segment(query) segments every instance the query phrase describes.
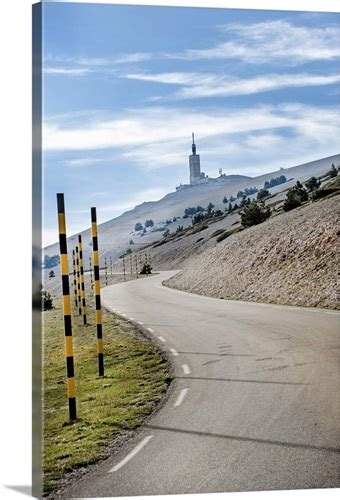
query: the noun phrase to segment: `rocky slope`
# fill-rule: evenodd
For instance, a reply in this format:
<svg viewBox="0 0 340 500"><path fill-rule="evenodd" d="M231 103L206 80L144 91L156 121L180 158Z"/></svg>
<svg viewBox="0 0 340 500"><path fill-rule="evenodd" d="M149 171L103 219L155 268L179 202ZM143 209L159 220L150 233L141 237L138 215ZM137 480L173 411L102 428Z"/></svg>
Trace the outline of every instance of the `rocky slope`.
<svg viewBox="0 0 340 500"><path fill-rule="evenodd" d="M231 236L227 239L218 243L214 238L209 238L209 243L204 250L184 260L183 270L167 282L168 286L195 293L221 298L316 307L337 308L337 259L336 250L339 196L322 200L276 216L263 223Z"/></svg>

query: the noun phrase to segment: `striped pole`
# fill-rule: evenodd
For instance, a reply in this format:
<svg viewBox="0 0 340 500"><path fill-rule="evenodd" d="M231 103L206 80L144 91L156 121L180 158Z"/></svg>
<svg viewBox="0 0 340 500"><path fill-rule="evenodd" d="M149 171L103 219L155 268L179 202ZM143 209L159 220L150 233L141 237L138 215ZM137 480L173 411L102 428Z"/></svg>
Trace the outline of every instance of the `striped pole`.
<svg viewBox="0 0 340 500"><path fill-rule="evenodd" d="M77 283L78 303L78 312L80 316L82 313L82 308L81 306L82 302L81 297L81 291L80 272L79 253L79 249L77 245L75 250L76 258L76 267Z"/></svg>
<svg viewBox="0 0 340 500"><path fill-rule="evenodd" d="M132 259L132 255L130 252L130 273L132 276L133 272L133 266Z"/></svg>
<svg viewBox="0 0 340 500"><path fill-rule="evenodd" d="M108 281L107 266L107 259L105 256L105 282L106 286L108 285Z"/></svg>
<svg viewBox="0 0 340 500"><path fill-rule="evenodd" d="M138 275L138 258L136 254L135 257L135 261L136 275L137 280L139 276Z"/></svg>
<svg viewBox="0 0 340 500"><path fill-rule="evenodd" d="M102 324L101 299L100 294L100 282L99 263L98 240L97 223L96 208L92 206L91 211L91 218L92 240L93 255L94 275L95 304L96 312L97 347L98 357L99 376L104 376L104 362L103 347Z"/></svg>
<svg viewBox="0 0 340 500"><path fill-rule="evenodd" d="M81 235L78 235L79 253L80 278L81 292L82 306L83 322L85 326L87 324L86 309L86 299L85 288L84 273L83 256L82 243L82 239Z"/></svg>
<svg viewBox="0 0 340 500"><path fill-rule="evenodd" d="M150 268L149 267L150 271L150 274L152 274L152 267L151 254L149 254L148 257L148 261Z"/></svg>
<svg viewBox="0 0 340 500"><path fill-rule="evenodd" d="M123 256L123 271L124 281L126 280L126 276L125 261L125 256Z"/></svg>
<svg viewBox="0 0 340 500"><path fill-rule="evenodd" d="M91 291L93 288L93 281L92 268L91 255L89 258L89 265L90 275Z"/></svg>
<svg viewBox="0 0 340 500"><path fill-rule="evenodd" d="M76 309L78 307L78 303L77 298L78 297L77 290L77 284L76 269L76 265L75 250L72 250L72 254L73 270L73 278L74 296L74 300Z"/></svg>
<svg viewBox="0 0 340 500"><path fill-rule="evenodd" d="M142 262L142 257L140 253L139 255L139 262L140 272L141 272L143 267Z"/></svg>
<svg viewBox="0 0 340 500"><path fill-rule="evenodd" d="M64 203L64 194L58 192L57 197L58 223L59 234L60 260L62 287L63 309L64 324L65 344L66 370L67 374L67 391L69 407L69 417L72 422L77 419L76 405L74 370L73 347L72 329L71 308L69 281L67 245L66 230L66 223Z"/></svg>
<svg viewBox="0 0 340 500"><path fill-rule="evenodd" d="M110 273L112 277L113 271L112 262L112 258L110 255Z"/></svg>

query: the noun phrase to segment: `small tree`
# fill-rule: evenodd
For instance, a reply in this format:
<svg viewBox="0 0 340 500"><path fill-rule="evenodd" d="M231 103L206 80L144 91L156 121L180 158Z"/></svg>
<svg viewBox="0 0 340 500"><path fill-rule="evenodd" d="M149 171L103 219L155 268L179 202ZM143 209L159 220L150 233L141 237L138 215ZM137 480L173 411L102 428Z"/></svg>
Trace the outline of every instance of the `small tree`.
<svg viewBox="0 0 340 500"><path fill-rule="evenodd" d="M264 199L265 198L270 195L270 193L267 189L263 188L262 189L261 188L257 194L257 199L260 200Z"/></svg>
<svg viewBox="0 0 340 500"><path fill-rule="evenodd" d="M311 192L319 188L319 187L321 183L315 176L313 176L305 182L305 186L306 186L309 192Z"/></svg>
<svg viewBox="0 0 340 500"><path fill-rule="evenodd" d="M233 209L232 205L229 201L228 209L228 213L231 213Z"/></svg>
<svg viewBox="0 0 340 500"><path fill-rule="evenodd" d="M151 219L149 219L145 221L145 227L153 227L154 225L154 221Z"/></svg>
<svg viewBox="0 0 340 500"><path fill-rule="evenodd" d="M135 231L139 231L143 230L143 225L139 222L138 221L135 225Z"/></svg>
<svg viewBox="0 0 340 500"><path fill-rule="evenodd" d="M140 272L141 275L145 275L153 273L152 272L152 266L150 264L146 263L144 263Z"/></svg>
<svg viewBox="0 0 340 500"><path fill-rule="evenodd" d="M42 307L44 311L53 309L53 301L52 297L50 293L44 290L42 290L41 293L42 303Z"/></svg>
<svg viewBox="0 0 340 500"><path fill-rule="evenodd" d="M236 200L236 198L231 195L229 201L232 202Z"/></svg>
<svg viewBox="0 0 340 500"><path fill-rule="evenodd" d="M224 204L228 203L228 198L225 196L224 195L223 202Z"/></svg>
<svg viewBox="0 0 340 500"><path fill-rule="evenodd" d="M49 278L54 278L55 276L55 274L53 270L52 269L49 273Z"/></svg>
<svg viewBox="0 0 340 500"><path fill-rule="evenodd" d="M248 227L259 224L263 222L269 218L271 214L270 208L265 206L264 202L262 200L258 201L254 201L249 204L251 205L246 206L240 214L241 216L241 223L243 227Z"/></svg>
<svg viewBox="0 0 340 500"><path fill-rule="evenodd" d="M309 200L308 199L308 193L306 189L303 186L300 181L297 181L296 185L292 188L300 198L301 202Z"/></svg>
<svg viewBox="0 0 340 500"><path fill-rule="evenodd" d="M199 223L204 220L204 216L201 212L199 213L198 213L194 216L192 220L192 224L194 225L198 223Z"/></svg>
<svg viewBox="0 0 340 500"><path fill-rule="evenodd" d="M210 202L207 207L207 210L208 214L211 214L213 209L215 205Z"/></svg>
<svg viewBox="0 0 340 500"><path fill-rule="evenodd" d="M134 244L134 241L131 239L130 238L129 244L132 245Z"/></svg>
<svg viewBox="0 0 340 500"><path fill-rule="evenodd" d="M293 187L292 189L289 189L286 195L286 198L282 207L285 212L287 212L294 209L302 205L301 199Z"/></svg>
<svg viewBox="0 0 340 500"><path fill-rule="evenodd" d="M334 163L332 163L331 168L329 172L326 174L331 178L333 178L337 176L338 175L338 171L335 166Z"/></svg>

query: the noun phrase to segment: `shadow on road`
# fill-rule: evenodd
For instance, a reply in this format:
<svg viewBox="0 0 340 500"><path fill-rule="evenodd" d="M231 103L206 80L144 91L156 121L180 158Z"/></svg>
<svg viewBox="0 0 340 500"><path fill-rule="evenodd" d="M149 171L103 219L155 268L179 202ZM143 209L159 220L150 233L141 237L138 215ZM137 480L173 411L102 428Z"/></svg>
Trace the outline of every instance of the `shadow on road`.
<svg viewBox="0 0 340 500"><path fill-rule="evenodd" d="M312 450L318 451L339 453L340 449L333 447L320 446L316 446L308 444L283 442L284 441L269 440L257 438L239 436L235 436L213 433L175 428L158 426L153 425L145 425L145 429L146 428L154 430L167 431L177 433L189 434L194 435L206 437L227 439L232 440L243 442L251 442L255 443L272 445L281 446L289 448L294 448Z"/></svg>

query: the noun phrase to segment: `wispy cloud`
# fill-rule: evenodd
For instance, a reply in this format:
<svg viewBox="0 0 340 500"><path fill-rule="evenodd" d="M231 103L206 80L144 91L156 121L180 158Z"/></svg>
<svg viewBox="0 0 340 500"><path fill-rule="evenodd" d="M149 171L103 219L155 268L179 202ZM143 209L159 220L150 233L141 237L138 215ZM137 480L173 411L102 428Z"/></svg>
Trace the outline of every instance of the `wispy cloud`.
<svg viewBox="0 0 340 500"><path fill-rule="evenodd" d="M111 149L116 159L129 160L146 170L174 167L184 167L189 150L190 135L194 124L199 139L200 149L204 151L205 161L211 166L220 163L235 163L235 168L240 169L243 159L259 162L279 157L283 160L294 155L303 161L309 153L309 157L327 156L338 152L338 140L340 125L340 107L321 107L297 104L287 104L275 106L256 106L223 112L217 108L196 111L190 108L174 108L162 107L133 110L125 110L121 116L95 120L83 126L84 120L76 125L68 126L65 122L61 124L48 122L44 128L43 142L45 150L82 152L82 158L73 161L73 165L87 165L96 157L99 162L107 160L99 156L101 150ZM96 150L96 156L83 154L87 150Z"/></svg>
<svg viewBox="0 0 340 500"><path fill-rule="evenodd" d="M250 24L232 24L219 27L229 37L226 41L204 49L188 49L180 53L166 55L170 58L191 60L208 59L238 59L247 63L260 64L273 62L283 64L292 65L321 60L331 60L340 57L340 28L335 26L316 27L297 26L285 20L276 20Z"/></svg>
<svg viewBox="0 0 340 500"><path fill-rule="evenodd" d="M93 73L112 73L116 67L150 60L153 56L153 53L141 52L135 52L131 53L120 53L107 57L90 57L85 55L72 57L49 55L45 57L45 62L46 66L43 69L44 73L54 75L77 76L84 76ZM54 66L48 66L51 62Z"/></svg>
<svg viewBox="0 0 340 500"><path fill-rule="evenodd" d="M318 75L305 73L299 74L269 74L246 79L237 78L226 75L199 73L163 73L159 74L135 73L125 75L125 78L146 81L182 86L182 89L173 94L171 98L181 98L186 99L208 97L223 96L248 95L291 87L301 87L331 85L340 82L340 75ZM162 100L158 96L155 100Z"/></svg>
<svg viewBox="0 0 340 500"><path fill-rule="evenodd" d="M73 76L85 76L92 72L89 68L75 68L53 67L45 67L42 71L46 74L60 75Z"/></svg>
<svg viewBox="0 0 340 500"><path fill-rule="evenodd" d="M167 142L186 138L191 132L194 123L201 136L206 137L215 135L283 127L290 127L297 128L301 124L308 130L317 124L327 129L339 126L340 117L335 106L327 108L296 104L292 105L266 106L258 106L233 110L226 113L214 108L198 111L191 108L174 108L164 107L140 108L136 110L123 110L121 114L108 118L95 120L92 114L90 122L80 118L77 124L73 122L71 127L65 121L61 125L55 122L47 122L44 127L43 144L45 150L88 150L114 148L133 148L140 145Z"/></svg>

